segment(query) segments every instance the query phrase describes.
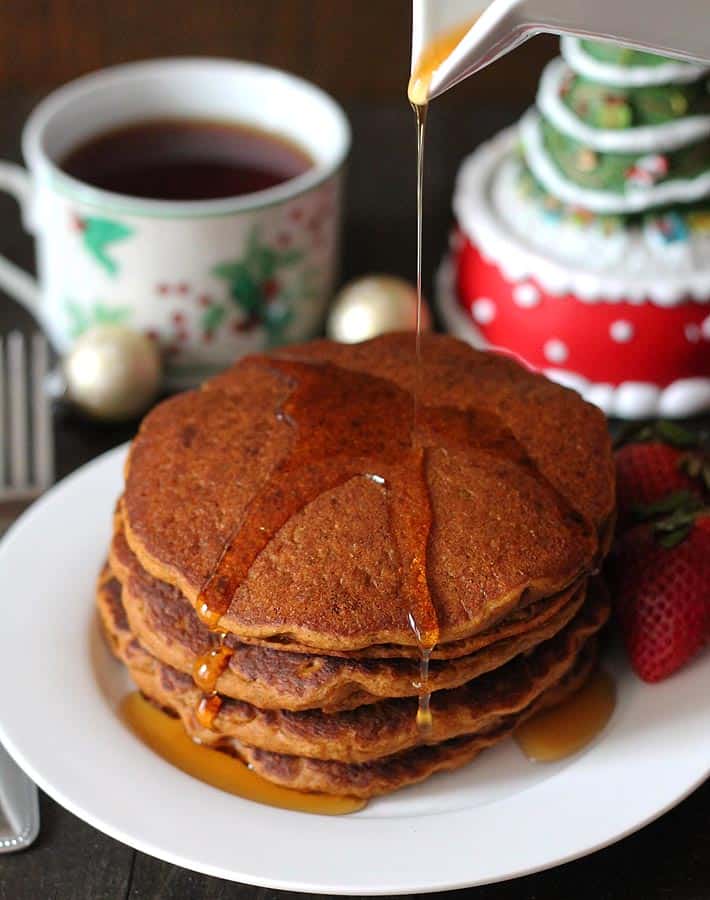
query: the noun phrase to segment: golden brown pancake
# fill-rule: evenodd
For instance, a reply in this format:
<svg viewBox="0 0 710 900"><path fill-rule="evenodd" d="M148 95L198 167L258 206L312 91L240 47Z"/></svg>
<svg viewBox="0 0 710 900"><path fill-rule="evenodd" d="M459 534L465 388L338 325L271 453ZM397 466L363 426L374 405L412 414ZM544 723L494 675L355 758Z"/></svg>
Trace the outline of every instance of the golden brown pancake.
<svg viewBox="0 0 710 900"><path fill-rule="evenodd" d="M230 751L243 760L258 774L275 783L298 790L368 798L387 793L424 780L437 772L453 770L469 763L482 751L509 737L521 723L542 709L559 704L581 687L595 668L597 648L593 639L585 646L574 667L563 680L540 695L537 700L520 712L507 717L487 733L458 738L440 744L420 746L413 750L367 763L349 764L274 753L256 749L232 740L221 749Z"/></svg>
<svg viewBox="0 0 710 900"><path fill-rule="evenodd" d="M540 692L526 706L523 699L531 693L531 678L519 684L519 694L514 697L514 680L509 680L508 704L520 707L517 712L485 719L488 726L484 731L435 744L421 745L415 748L367 762L349 763L278 753L253 747L234 737L223 737L219 748L238 757L264 778L284 786L300 790L366 798L389 792L420 781L439 771L455 769L469 762L482 751L509 736L518 724L539 710L562 701L582 685L593 669L596 657L596 643L592 637L585 642L573 663L554 685ZM107 571L100 581L97 597L105 634L117 655L143 652L132 636L119 599L120 591L117 583ZM179 714L174 702L175 695L154 676L139 674L141 690L150 700L174 714ZM175 672L177 679L186 678Z"/></svg>
<svg viewBox="0 0 710 900"><path fill-rule="evenodd" d="M296 653L243 643L229 635L227 643L234 652L215 686L219 693L264 708L298 710L317 708L332 712L350 709L385 698L416 696L420 669L418 659L351 659ZM157 581L142 569L119 530L113 537L110 568L122 587L121 599L132 631L146 650L160 661L188 675L192 674L196 659L218 645L218 637L201 623L192 608L176 589ZM583 603L587 587L581 587L550 615L546 609L540 613L539 621L513 622L499 629L501 636L470 655L452 660L433 660L428 671L431 691L456 687L500 665L555 635L573 618Z"/></svg>
<svg viewBox="0 0 710 900"><path fill-rule="evenodd" d="M426 551L427 581L444 645L476 635L514 611L519 604L556 594L596 567L605 548L614 506L613 466L604 416L574 394L502 357L476 352L451 338L431 336L424 341L421 426L426 487L434 515ZM412 336L392 335L356 346L318 342L281 352L281 363L270 357L250 357L198 390L168 400L147 416L129 454L124 500L125 536L141 564L153 577L178 588L192 605L232 538L292 449L299 427L278 412L299 392L299 379L320 379L326 388L359 377L376 386L378 396L390 398L377 420L385 441L399 440L416 375ZM417 642L408 618L412 608L400 559L402 532L393 524L391 486L375 482L364 468L360 473L311 499L269 538L236 591L219 627L241 638L288 642L333 653L387 644L415 649ZM340 409L339 448L356 442L364 422L357 418L343 422ZM309 478L306 464L292 478Z"/></svg>
<svg viewBox="0 0 710 900"><path fill-rule="evenodd" d="M580 577L564 590L550 597L539 598L533 601L523 597L517 607L487 629L468 638L435 646L431 653L431 660L454 659L471 654L498 641L523 634L529 630L541 626L561 612L562 608L586 590L587 577ZM135 575L141 579L142 585L134 584L136 594L157 590L165 592L160 611L160 615L171 614L170 605L175 602L178 608L174 614L182 617L185 599L179 590L155 579L144 569L126 541L121 501L119 502L114 518L114 536L111 542L109 556L114 574L123 584ZM407 658L420 662L420 648L388 644L381 644L350 651L328 649L328 657L387 659ZM230 644L253 644L267 648L301 654L319 655L319 648L284 640L229 636ZM136 604L145 605L141 599L136 596ZM181 618L181 627L188 628Z"/></svg>
<svg viewBox="0 0 710 900"><path fill-rule="evenodd" d="M187 733L207 745L222 746L226 738L271 752L348 762L366 762L407 750L424 743L440 743L464 735L490 731L505 717L518 713L569 672L586 641L605 623L610 606L605 592L597 588L577 616L556 636L493 671L455 689L435 691L431 699L433 730L424 738L416 723L417 699L383 700L351 711L329 714L317 709L299 712L260 709L249 703L225 699L210 729L203 727L194 715L202 695L189 676L156 660L135 637L121 611L120 585L104 573L99 582L97 601L112 647L142 691L162 706L178 711Z"/></svg>

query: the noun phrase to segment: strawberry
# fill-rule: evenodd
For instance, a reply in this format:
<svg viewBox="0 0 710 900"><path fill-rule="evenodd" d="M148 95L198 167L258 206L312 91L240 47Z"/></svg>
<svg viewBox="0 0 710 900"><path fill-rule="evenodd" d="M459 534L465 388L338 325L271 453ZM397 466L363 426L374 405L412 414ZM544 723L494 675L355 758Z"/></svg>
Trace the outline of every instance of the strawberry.
<svg viewBox="0 0 710 900"><path fill-rule="evenodd" d="M667 444L655 441L648 443L635 443L625 445L615 453L617 488L617 501L620 521L627 522L632 518L634 508L652 503L669 493L682 490L694 490L694 481L682 471L680 464L683 457L682 451Z"/></svg>
<svg viewBox="0 0 710 900"><path fill-rule="evenodd" d="M698 440L694 435L674 423L660 422L646 426L631 433L631 443L623 443L615 454L617 486L617 502L621 529L625 528L637 517L635 513L639 507L654 503L670 493L684 491L699 497L710 488L710 462L702 450L698 450ZM630 440L628 433L623 440Z"/></svg>
<svg viewBox="0 0 710 900"><path fill-rule="evenodd" d="M710 517L708 510L698 508L700 503L687 498L665 519L638 525L626 532L616 545L614 563L616 613L632 666L640 677L647 682L656 682L672 674L696 654L710 636Z"/></svg>

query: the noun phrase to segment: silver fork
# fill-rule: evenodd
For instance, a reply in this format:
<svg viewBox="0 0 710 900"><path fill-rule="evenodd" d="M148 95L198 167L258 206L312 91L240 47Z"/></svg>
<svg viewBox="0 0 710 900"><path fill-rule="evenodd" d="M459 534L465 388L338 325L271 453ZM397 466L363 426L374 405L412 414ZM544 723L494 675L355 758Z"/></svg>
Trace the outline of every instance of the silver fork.
<svg viewBox="0 0 710 900"><path fill-rule="evenodd" d="M46 339L40 334L32 335L28 365L25 338L20 332L12 332L0 347L0 536L25 508L53 483L54 477L54 461L51 401L45 386L49 362L49 351ZM0 853L23 849L33 842L39 830L39 807L36 787L0 745Z"/></svg>

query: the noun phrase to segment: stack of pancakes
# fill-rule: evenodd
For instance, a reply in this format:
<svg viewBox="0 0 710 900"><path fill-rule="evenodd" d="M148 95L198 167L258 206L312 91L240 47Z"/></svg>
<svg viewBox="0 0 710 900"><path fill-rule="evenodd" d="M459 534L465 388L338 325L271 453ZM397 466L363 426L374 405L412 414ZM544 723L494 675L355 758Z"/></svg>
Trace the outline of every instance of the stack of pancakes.
<svg viewBox="0 0 710 900"><path fill-rule="evenodd" d="M463 764L512 732L523 719L577 690L596 665L596 634L608 616L608 598L594 575L609 547L614 515L613 465L605 420L597 410L570 392L500 356L479 353L448 337L427 336L419 370L411 335L392 335L354 346L318 342L243 361L197 390L161 403L145 420L131 448L107 566L98 580L98 607L111 646L146 697L178 715L193 738L234 754L270 781L302 790L368 798ZM431 728L416 723L420 699L431 693ZM412 417L414 388L419 396L416 420ZM428 675L421 661L430 656Z"/></svg>

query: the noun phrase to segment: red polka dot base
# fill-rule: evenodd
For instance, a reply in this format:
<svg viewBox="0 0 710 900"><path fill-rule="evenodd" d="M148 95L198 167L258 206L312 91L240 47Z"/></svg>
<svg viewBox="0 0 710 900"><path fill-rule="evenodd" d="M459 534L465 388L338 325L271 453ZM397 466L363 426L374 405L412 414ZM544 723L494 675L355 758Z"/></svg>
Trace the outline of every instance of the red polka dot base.
<svg viewBox="0 0 710 900"><path fill-rule="evenodd" d="M601 382L615 386L628 382L646 382L664 388L679 379L710 376L710 309L708 305L691 301L666 308L652 302L584 301L571 294L552 295L532 278L509 282L495 263L487 261L470 241L463 239L455 256L457 299L488 344L501 347L524 359L533 367L544 370L552 366L563 367L591 382Z"/></svg>

